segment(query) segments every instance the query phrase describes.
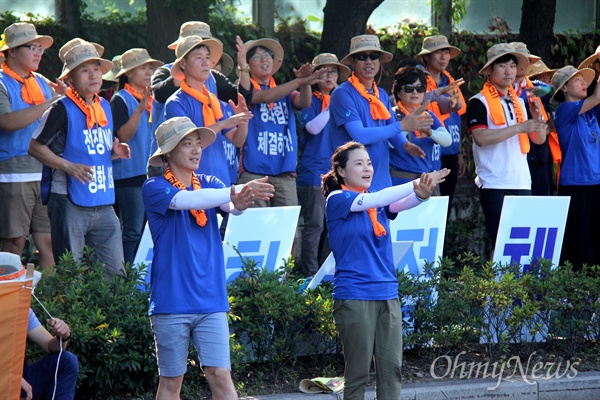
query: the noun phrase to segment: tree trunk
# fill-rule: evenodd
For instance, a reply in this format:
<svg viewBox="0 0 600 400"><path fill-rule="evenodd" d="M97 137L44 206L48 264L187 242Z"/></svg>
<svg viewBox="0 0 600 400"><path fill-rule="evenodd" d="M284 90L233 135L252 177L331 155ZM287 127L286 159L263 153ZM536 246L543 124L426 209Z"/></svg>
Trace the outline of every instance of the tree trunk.
<svg viewBox="0 0 600 400"><path fill-rule="evenodd" d="M68 36L72 38L81 36L81 10L82 0L59 0L58 3L59 20L66 28Z"/></svg>
<svg viewBox="0 0 600 400"><path fill-rule="evenodd" d="M147 49L150 55L154 58L168 63L175 59L174 52L166 47L178 38L180 27L184 22L191 21L199 21L208 22L209 14L209 6L214 2L210 0L176 1L153 0L146 0L147 14Z"/></svg>
<svg viewBox="0 0 600 400"><path fill-rule="evenodd" d="M523 0L521 23L519 33L519 40L526 43L529 50L532 54L540 56L544 60L552 60L551 47L553 43L554 35L553 29L555 21L556 7L556 0L546 0L542 3L538 0Z"/></svg>
<svg viewBox="0 0 600 400"><path fill-rule="evenodd" d="M365 32L368 19L372 13L384 0L327 0L324 10L324 24L321 41L320 52L328 52L336 54L340 59L348 53L351 38L357 35L364 34Z"/></svg>
<svg viewBox="0 0 600 400"><path fill-rule="evenodd" d="M440 13L437 17L437 22L440 33L445 36L449 39L451 38L452 30L452 0L443 0L441 8Z"/></svg>
<svg viewBox="0 0 600 400"><path fill-rule="evenodd" d="M274 36L275 26L274 19L276 7L275 6L275 0L253 0L253 23L263 29L268 36Z"/></svg>

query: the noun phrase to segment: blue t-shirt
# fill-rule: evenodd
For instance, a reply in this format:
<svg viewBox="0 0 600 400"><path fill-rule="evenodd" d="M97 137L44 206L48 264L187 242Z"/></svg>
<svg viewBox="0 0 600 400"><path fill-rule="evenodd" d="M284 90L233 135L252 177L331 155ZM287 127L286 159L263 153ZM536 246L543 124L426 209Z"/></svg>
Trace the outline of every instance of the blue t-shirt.
<svg viewBox="0 0 600 400"><path fill-rule="evenodd" d="M29 332L41 325L37 317L31 308L29 310L27 332Z"/></svg>
<svg viewBox="0 0 600 400"><path fill-rule="evenodd" d="M341 190L330 193L326 202L326 216L329 242L336 262L334 282L333 298L341 300L390 300L398 297L398 284L396 270L393 261L391 234L389 226L389 219L394 219L397 214L391 213L388 207L377 209L377 218L386 230L387 234L380 237L375 236L372 224L367 211L357 212L350 211L350 207L359 193L350 191Z"/></svg>
<svg viewBox="0 0 600 400"><path fill-rule="evenodd" d="M396 117L391 108L388 94L381 88L379 88L379 100L387 107L391 117L387 120L374 120L370 112L369 102L348 82L344 82L333 91L330 103L330 119L328 125L331 147L334 150L351 140L362 141L351 137L344 125L354 121L361 121L365 128L383 126L397 123ZM373 164L374 174L371 186L371 191L377 191L392 185L389 170L389 149L387 140L382 140L377 142L365 145Z"/></svg>
<svg viewBox="0 0 600 400"><path fill-rule="evenodd" d="M600 112L600 106L596 106L583 114L579 115L584 99L576 102L564 102L559 104L556 110L554 121L562 154L560 181L560 186L581 185L595 185L600 184L600 130L598 119Z"/></svg>
<svg viewBox="0 0 600 400"><path fill-rule="evenodd" d="M457 112L453 112L447 115L449 116L444 120L444 126L448 131L451 135L452 141L451 145L447 147L440 147L440 153L442 156L449 155L454 155L458 154L459 150L460 143L461 125L461 117ZM449 83L449 78L445 74L441 74L441 81L436 87L441 88L446 87ZM441 161L440 163L440 167L436 167L435 169L441 169Z"/></svg>
<svg viewBox="0 0 600 400"><path fill-rule="evenodd" d="M204 227L199 226L189 210L174 210L169 208L172 199L180 190L171 185L163 176L146 180L142 189L144 204L154 245L154 250L150 280L151 292L150 296L149 315L158 314L212 313L229 311L226 284L223 248L215 208L205 210L208 221ZM212 188L224 188L224 184L214 176L198 175L202 190Z"/></svg>
<svg viewBox="0 0 600 400"><path fill-rule="evenodd" d="M322 101L312 95L311 105L297 114L302 130L300 142L301 157L298 169L297 185L306 186L321 186L321 175L325 174L329 171L331 164L330 160L333 153L330 144L327 124L320 133L313 135L306 130L305 125L311 121L321 113L322 105Z"/></svg>

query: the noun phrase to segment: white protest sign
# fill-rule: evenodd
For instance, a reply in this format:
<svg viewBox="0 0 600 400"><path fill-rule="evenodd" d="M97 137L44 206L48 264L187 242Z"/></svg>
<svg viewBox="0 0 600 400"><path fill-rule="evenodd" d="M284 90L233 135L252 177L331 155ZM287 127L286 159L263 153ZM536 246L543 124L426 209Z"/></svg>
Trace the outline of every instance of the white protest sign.
<svg viewBox="0 0 600 400"><path fill-rule="evenodd" d="M568 196L505 196L496 241L493 261L508 264L517 263L523 266L523 271L530 270L530 260L542 258L552 260L553 265L558 265L559 261L570 199Z"/></svg>

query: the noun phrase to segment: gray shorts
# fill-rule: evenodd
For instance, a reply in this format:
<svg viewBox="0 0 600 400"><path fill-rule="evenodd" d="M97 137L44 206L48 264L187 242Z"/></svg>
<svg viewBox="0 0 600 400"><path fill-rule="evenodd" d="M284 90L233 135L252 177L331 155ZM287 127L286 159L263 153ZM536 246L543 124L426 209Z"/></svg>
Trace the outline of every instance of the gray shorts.
<svg viewBox="0 0 600 400"><path fill-rule="evenodd" d="M41 199L40 181L36 182L16 182L0 183L0 226L0 238L9 239L26 236L30 233L50 233L50 223L46 206L42 204Z"/></svg>
<svg viewBox="0 0 600 400"><path fill-rule="evenodd" d="M229 330L226 312L206 314L155 314L150 317L151 323L155 338L159 375L165 377L177 377L185 374L187 367L187 362L190 338L192 340L199 356L199 360L202 366L231 369L230 360Z"/></svg>

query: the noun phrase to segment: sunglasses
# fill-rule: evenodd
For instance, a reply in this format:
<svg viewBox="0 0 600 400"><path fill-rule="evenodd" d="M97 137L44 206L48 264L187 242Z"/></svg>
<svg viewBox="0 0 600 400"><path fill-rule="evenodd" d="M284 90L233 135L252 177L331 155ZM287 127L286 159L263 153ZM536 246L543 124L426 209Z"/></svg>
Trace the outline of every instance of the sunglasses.
<svg viewBox="0 0 600 400"><path fill-rule="evenodd" d="M414 85L412 84L408 84L401 87L401 89L406 93L412 93L416 90L417 93L425 93L426 89L425 85L421 84Z"/></svg>
<svg viewBox="0 0 600 400"><path fill-rule="evenodd" d="M364 54L366 53L361 53L354 55L354 58L359 61L366 61L367 58L374 61L379 59L381 54L377 52L373 52L375 53Z"/></svg>

